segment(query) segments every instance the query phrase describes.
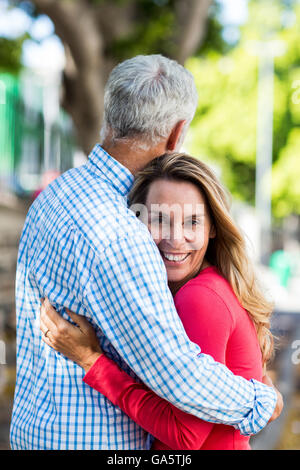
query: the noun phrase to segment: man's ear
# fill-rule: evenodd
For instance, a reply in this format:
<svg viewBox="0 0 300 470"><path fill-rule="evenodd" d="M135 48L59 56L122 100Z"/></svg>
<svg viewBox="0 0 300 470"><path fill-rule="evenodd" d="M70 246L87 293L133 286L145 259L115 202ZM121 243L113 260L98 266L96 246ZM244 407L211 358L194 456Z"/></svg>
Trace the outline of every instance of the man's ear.
<svg viewBox="0 0 300 470"><path fill-rule="evenodd" d="M174 151L176 148L180 139L183 129L187 121L183 120L177 123L173 128L170 134L166 143L166 150L169 151Z"/></svg>

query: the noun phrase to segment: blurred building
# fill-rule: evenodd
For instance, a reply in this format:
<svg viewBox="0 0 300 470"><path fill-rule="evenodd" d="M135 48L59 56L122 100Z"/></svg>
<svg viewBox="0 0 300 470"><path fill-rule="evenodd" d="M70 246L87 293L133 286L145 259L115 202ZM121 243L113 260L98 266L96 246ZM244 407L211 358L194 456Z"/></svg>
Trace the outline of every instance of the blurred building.
<svg viewBox="0 0 300 470"><path fill-rule="evenodd" d="M38 190L43 183L42 179L50 180L44 176L50 173L51 177L56 175L74 166L75 143L71 119L60 107L59 101L60 77L56 72L26 70L18 77L5 73L0 74L1 103L0 108L0 177L1 187L20 196L30 194Z"/></svg>
<svg viewBox="0 0 300 470"><path fill-rule="evenodd" d="M8 73L0 73L0 337L1 345L5 344L5 357L1 358L0 369L0 450L9 448L8 435L15 380L15 303L14 299L16 266L19 240L27 210L33 199L48 184L61 173L78 164L78 152L74 138L71 118L60 108L60 77L57 71L25 69L19 77Z"/></svg>

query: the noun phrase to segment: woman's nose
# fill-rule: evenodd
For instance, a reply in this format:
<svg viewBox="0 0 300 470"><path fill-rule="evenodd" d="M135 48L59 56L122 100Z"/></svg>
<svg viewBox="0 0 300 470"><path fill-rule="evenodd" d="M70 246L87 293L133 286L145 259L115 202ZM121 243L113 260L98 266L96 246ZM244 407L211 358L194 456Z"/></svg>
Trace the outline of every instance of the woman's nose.
<svg viewBox="0 0 300 470"><path fill-rule="evenodd" d="M182 246L185 241L184 229L182 225L183 224L177 224L173 226L172 226L170 230L170 242L174 248L178 248L178 247Z"/></svg>

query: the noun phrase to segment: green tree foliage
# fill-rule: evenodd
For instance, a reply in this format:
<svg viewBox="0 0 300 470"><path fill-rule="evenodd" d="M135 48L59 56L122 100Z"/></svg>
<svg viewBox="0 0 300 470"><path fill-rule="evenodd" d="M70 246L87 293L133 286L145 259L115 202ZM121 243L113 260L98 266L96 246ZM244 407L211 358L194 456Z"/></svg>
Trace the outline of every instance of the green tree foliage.
<svg viewBox="0 0 300 470"><path fill-rule="evenodd" d="M280 218L292 213L300 214L300 159L299 155L300 141L300 3L288 2L288 6L283 2L252 1L249 6L249 21L241 29L241 37L239 43L225 54L210 51L197 57L191 58L185 63L195 76L199 95L199 104L190 134L189 151L205 160L216 162L221 168L223 179L235 197L253 203L255 191L256 136L257 108L258 58L250 52L251 40L269 40L278 39L284 42L285 52L275 59L273 141L273 169L272 182L273 212L274 216Z"/></svg>
<svg viewBox="0 0 300 470"><path fill-rule="evenodd" d="M140 54L147 54L160 53L166 56L177 58L178 43L176 40L176 29L180 28L176 14L178 0L139 0L139 12L135 20L137 20L129 34L122 38L114 40L109 49L110 53L119 60L123 60L127 58ZM211 5L206 22L206 28L205 35L199 45L195 48L194 53L203 53L209 50L216 50L221 53L228 50L228 45L224 40L222 36L223 25L219 22L218 17L220 10L220 4L216 1ZM118 3L130 3L130 0L114 0ZM103 0L95 0L95 3L103 2Z"/></svg>
<svg viewBox="0 0 300 470"><path fill-rule="evenodd" d="M25 35L16 39L0 38L0 71L8 72L13 74L17 74L21 70L22 66L21 61L23 41L28 37Z"/></svg>

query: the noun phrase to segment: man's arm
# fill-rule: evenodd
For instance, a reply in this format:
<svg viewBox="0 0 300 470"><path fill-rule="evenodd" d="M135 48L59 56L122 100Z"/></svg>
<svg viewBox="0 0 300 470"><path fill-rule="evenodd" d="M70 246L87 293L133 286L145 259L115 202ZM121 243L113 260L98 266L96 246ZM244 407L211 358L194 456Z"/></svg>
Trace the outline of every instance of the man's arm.
<svg viewBox="0 0 300 470"><path fill-rule="evenodd" d="M255 381L249 381L233 375L224 365L216 362L209 356L201 353L200 348L189 340L176 311L172 297L168 287L164 264L154 243L143 229L136 233L112 243L100 257L93 270L93 273L85 289L84 302L95 322L126 362L139 377L147 385L156 393L181 409L207 421L235 425L244 435L257 433L266 425L273 413L277 399L274 389Z"/></svg>

